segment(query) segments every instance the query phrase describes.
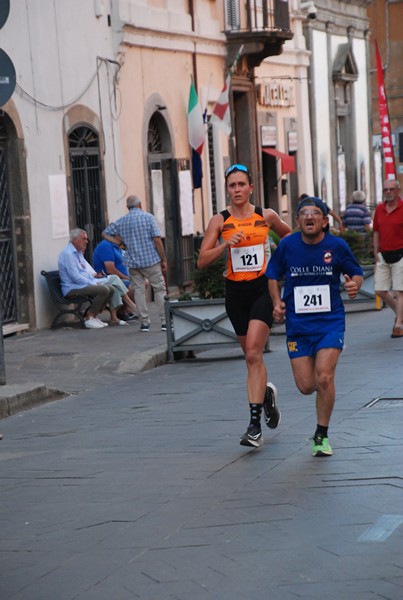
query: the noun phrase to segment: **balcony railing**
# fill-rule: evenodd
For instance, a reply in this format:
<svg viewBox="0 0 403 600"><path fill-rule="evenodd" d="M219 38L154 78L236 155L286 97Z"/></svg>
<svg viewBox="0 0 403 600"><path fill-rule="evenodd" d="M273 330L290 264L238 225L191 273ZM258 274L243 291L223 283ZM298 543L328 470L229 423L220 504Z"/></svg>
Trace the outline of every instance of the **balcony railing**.
<svg viewBox="0 0 403 600"><path fill-rule="evenodd" d="M265 29L289 31L290 24L288 0L247 0L246 5L248 28L251 30L258 30Z"/></svg>
<svg viewBox="0 0 403 600"><path fill-rule="evenodd" d="M228 40L228 61L231 61L242 43L244 47L243 54L247 56L249 68L258 66L262 60L268 56L280 54L285 41L291 39L293 35L290 28L289 0L248 0L244 1L234 0L227 3L226 20L227 24L225 33Z"/></svg>
<svg viewBox="0 0 403 600"><path fill-rule="evenodd" d="M240 0L233 0L227 4L226 17L227 25L226 30L244 30L251 31L270 30L277 31L277 30L290 31L289 5L288 0L246 0L246 3L242 2L242 6L245 6L245 11L240 10Z"/></svg>

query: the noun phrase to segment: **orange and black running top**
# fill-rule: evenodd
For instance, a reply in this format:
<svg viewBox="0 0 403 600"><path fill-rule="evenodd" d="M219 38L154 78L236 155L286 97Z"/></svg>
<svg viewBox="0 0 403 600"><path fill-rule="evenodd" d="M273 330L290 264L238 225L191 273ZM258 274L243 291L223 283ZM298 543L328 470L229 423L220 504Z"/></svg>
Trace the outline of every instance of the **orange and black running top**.
<svg viewBox="0 0 403 600"><path fill-rule="evenodd" d="M227 251L226 258L226 267L224 275L227 279L234 281L251 281L265 274L267 263L270 257L270 246L268 236L270 229L263 217L263 210L259 207L255 207L254 213L249 217L245 219L238 219L231 215L227 209L220 213L223 217L224 221L221 236L222 241L228 240L235 231L242 231L245 237L245 239L234 247L230 247Z"/></svg>

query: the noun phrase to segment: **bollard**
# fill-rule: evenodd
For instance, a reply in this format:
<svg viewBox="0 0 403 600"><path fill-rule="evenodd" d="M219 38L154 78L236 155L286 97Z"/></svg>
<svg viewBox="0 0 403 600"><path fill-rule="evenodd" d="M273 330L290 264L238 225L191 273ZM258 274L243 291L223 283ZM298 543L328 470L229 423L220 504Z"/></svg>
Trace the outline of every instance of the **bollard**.
<svg viewBox="0 0 403 600"><path fill-rule="evenodd" d="M4 351L3 328L3 318L1 306L0 307L0 361L0 385L6 385L5 368Z"/></svg>

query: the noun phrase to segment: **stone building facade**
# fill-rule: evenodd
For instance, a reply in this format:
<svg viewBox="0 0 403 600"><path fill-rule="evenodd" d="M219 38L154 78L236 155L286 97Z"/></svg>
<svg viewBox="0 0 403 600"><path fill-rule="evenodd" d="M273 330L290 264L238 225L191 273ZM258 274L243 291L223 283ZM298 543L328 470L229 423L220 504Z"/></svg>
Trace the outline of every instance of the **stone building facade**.
<svg viewBox="0 0 403 600"><path fill-rule="evenodd" d="M0 111L0 226L1 295L6 333L49 326L54 310L40 270L57 269L57 256L67 243L70 228L85 227L90 237L89 260L105 225L124 214L127 194L139 194L145 209L154 213L160 225L169 260L168 285L171 291L189 284L194 263L195 238L202 234L211 216L225 207L224 170L233 161L248 165L255 184L254 203L274 208L292 226L298 194L305 192L324 195L330 205L341 209L343 196L365 181L370 190L371 175L369 105L363 99L369 88L366 69L368 20L363 2L317 1L317 19L311 21L299 0L105 0L60 2L13 0L8 18L2 29L2 46L13 61L17 76L16 90ZM203 175L200 187L194 186L187 114L190 85L193 80L205 118L205 142L201 156ZM230 136L209 121L231 67L229 98L232 125ZM341 170L340 149L345 155L345 167Z"/></svg>

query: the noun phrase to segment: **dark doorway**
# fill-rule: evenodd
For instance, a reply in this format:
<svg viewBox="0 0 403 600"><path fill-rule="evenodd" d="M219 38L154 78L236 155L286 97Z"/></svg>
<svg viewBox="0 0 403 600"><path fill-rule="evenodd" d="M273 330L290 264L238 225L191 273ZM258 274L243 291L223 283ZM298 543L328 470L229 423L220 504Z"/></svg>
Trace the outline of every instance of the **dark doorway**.
<svg viewBox="0 0 403 600"><path fill-rule="evenodd" d="M264 208L271 208L279 214L278 190L277 171L277 161L275 157L262 152L263 187L264 191Z"/></svg>
<svg viewBox="0 0 403 600"><path fill-rule="evenodd" d="M78 126L69 133L69 146L72 177L72 187L76 226L87 231L89 242L86 254L87 261L91 262L94 248L102 239L102 232L105 227L104 212L101 181L100 156L98 134L88 126Z"/></svg>
<svg viewBox="0 0 403 600"><path fill-rule="evenodd" d="M171 142L169 131L165 119L159 112L155 112L151 117L148 128L148 161L151 196L151 204L150 208L160 225L168 262L167 285L181 288L190 283L190 275L194 267L193 244L193 235L187 236L182 235L180 204L179 171L190 170L189 159L172 159Z"/></svg>
<svg viewBox="0 0 403 600"><path fill-rule="evenodd" d="M6 128L3 119L0 119L0 300L4 323L9 323L17 320L16 281L16 269L13 243L12 210L9 192L9 175L7 145L8 139Z"/></svg>

